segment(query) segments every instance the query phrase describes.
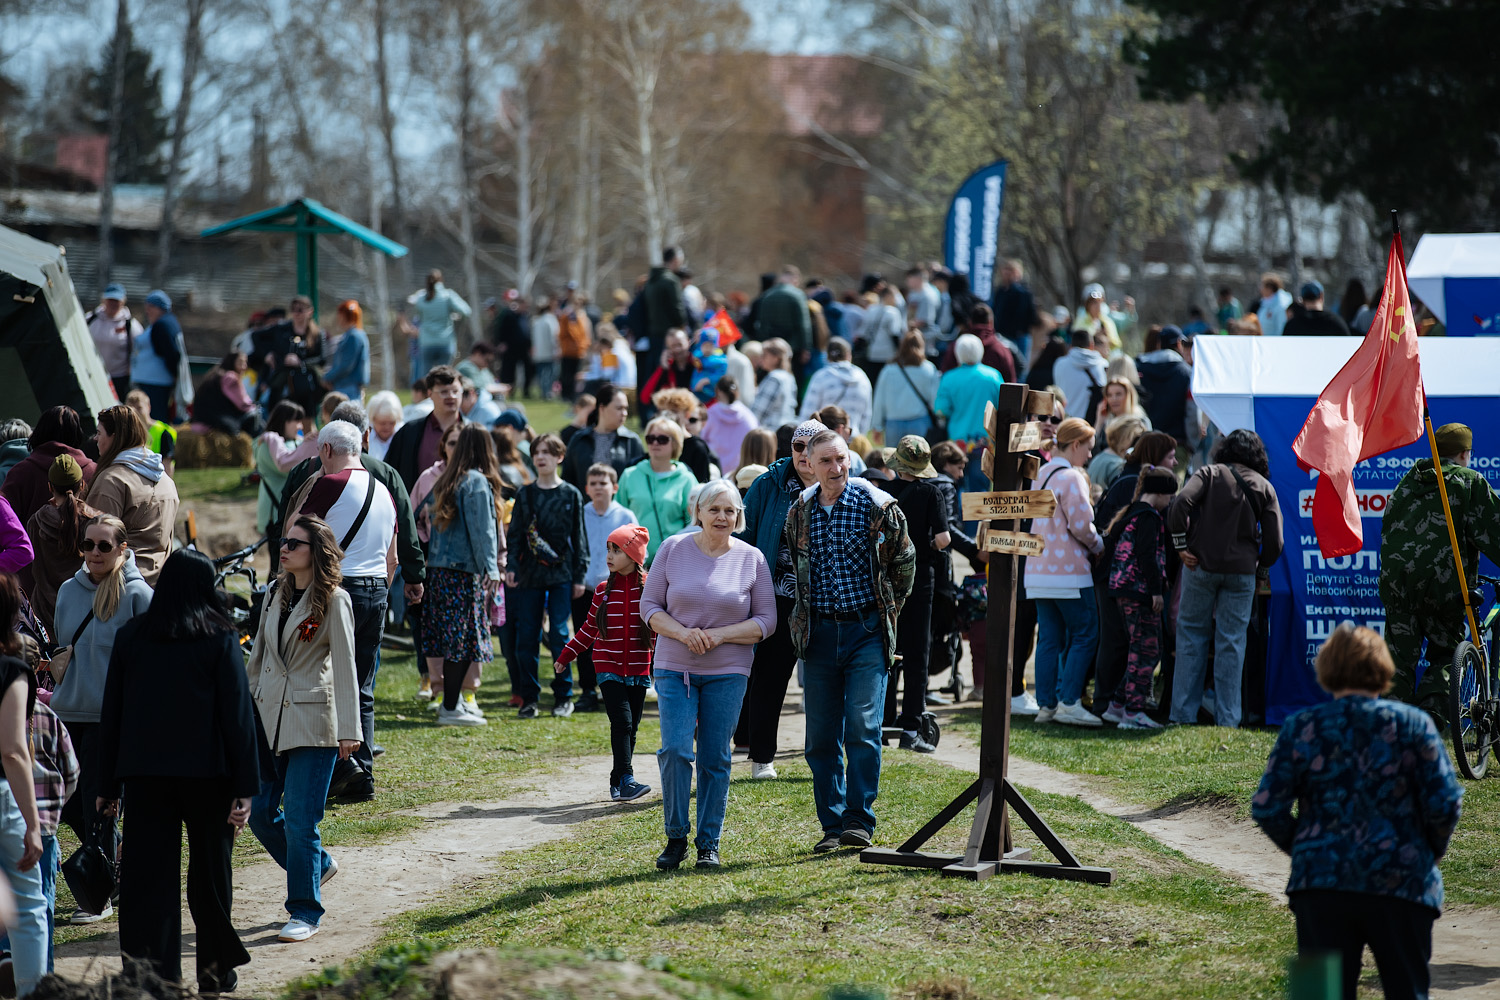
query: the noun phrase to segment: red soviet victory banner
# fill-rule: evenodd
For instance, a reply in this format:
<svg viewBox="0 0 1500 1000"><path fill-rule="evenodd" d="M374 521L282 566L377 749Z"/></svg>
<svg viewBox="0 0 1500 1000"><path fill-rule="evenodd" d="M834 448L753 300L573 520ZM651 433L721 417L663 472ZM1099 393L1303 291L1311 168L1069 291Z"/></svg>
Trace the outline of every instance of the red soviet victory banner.
<svg viewBox="0 0 1500 1000"><path fill-rule="evenodd" d="M1385 282L1378 309L1360 347L1323 391L1292 447L1301 468L1318 470L1311 520L1324 558L1352 554L1362 547L1362 525L1352 478L1353 467L1360 461L1409 444L1421 437L1424 397L1418 353L1418 340L1405 273L1401 237L1397 232L1390 247Z"/></svg>

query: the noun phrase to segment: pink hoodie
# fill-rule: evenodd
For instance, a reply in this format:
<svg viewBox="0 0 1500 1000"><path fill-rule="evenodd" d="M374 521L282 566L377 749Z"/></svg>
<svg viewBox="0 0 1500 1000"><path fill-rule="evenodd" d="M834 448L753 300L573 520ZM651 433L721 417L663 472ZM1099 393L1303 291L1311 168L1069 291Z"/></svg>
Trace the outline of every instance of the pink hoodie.
<svg viewBox="0 0 1500 1000"><path fill-rule="evenodd" d="M705 424L700 436L718 458L725 477L730 477L738 467L742 441L749 432L760 425L752 410L742 402L726 403L720 401L709 407Z"/></svg>
<svg viewBox="0 0 1500 1000"><path fill-rule="evenodd" d="M1024 583L1027 588L1051 588L1082 589L1094 586L1089 555L1103 551L1103 541L1093 525L1094 512L1090 501L1089 484L1084 470L1073 466L1060 455L1044 465L1031 489L1042 489L1042 483L1055 494L1058 506L1053 517L1034 519L1032 532L1046 539L1044 555L1027 557Z"/></svg>

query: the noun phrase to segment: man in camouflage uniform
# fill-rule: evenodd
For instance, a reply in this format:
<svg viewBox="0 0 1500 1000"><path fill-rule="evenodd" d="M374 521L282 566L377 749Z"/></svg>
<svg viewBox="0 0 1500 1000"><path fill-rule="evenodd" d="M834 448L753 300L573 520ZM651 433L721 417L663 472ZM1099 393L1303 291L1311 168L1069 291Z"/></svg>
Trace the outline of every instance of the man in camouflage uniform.
<svg viewBox="0 0 1500 1000"><path fill-rule="evenodd" d="M1391 496L1382 524L1380 592L1386 611L1385 635L1396 669L1390 697L1414 704L1429 712L1441 728L1446 723L1449 674L1457 644L1465 637L1466 621L1432 460L1421 459L1406 473ZM1500 562L1500 499L1481 474L1469 469L1473 434L1466 425L1451 423L1436 430L1437 445L1468 587L1475 588L1480 553ZM1429 667L1417 689L1415 674L1425 637Z"/></svg>

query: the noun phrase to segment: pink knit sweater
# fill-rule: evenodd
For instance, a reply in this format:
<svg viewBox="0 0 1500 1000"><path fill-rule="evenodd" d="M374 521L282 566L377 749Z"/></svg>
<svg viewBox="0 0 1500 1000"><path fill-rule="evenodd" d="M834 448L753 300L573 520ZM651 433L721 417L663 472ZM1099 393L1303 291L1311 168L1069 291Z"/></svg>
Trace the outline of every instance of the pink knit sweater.
<svg viewBox="0 0 1500 1000"><path fill-rule="evenodd" d="M1064 458L1058 456L1042 467L1031 489L1041 489L1043 481L1056 496L1058 504L1054 517L1034 520L1032 531L1045 539L1046 550L1041 557L1027 557L1024 583L1027 588L1081 589L1093 586L1090 555L1102 551L1103 541L1093 525L1094 512L1089 497L1089 484L1084 470L1073 466Z"/></svg>

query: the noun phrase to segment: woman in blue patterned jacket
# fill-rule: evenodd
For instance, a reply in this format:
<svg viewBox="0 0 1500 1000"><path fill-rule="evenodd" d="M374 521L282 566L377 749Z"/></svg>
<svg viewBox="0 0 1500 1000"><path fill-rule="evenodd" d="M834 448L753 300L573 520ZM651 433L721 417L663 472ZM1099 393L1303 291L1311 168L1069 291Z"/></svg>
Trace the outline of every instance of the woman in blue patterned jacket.
<svg viewBox="0 0 1500 1000"><path fill-rule="evenodd" d="M1387 998L1428 996L1432 925L1442 909L1443 883L1437 866L1458 823L1463 793L1433 721L1420 708L1382 699L1395 670L1384 640L1375 630L1346 623L1338 627L1316 657L1317 678L1334 700L1299 712L1284 723L1251 806L1253 819L1293 861L1287 892L1296 920L1300 953L1334 952L1342 955L1343 998L1355 999L1363 949L1370 946Z"/></svg>

